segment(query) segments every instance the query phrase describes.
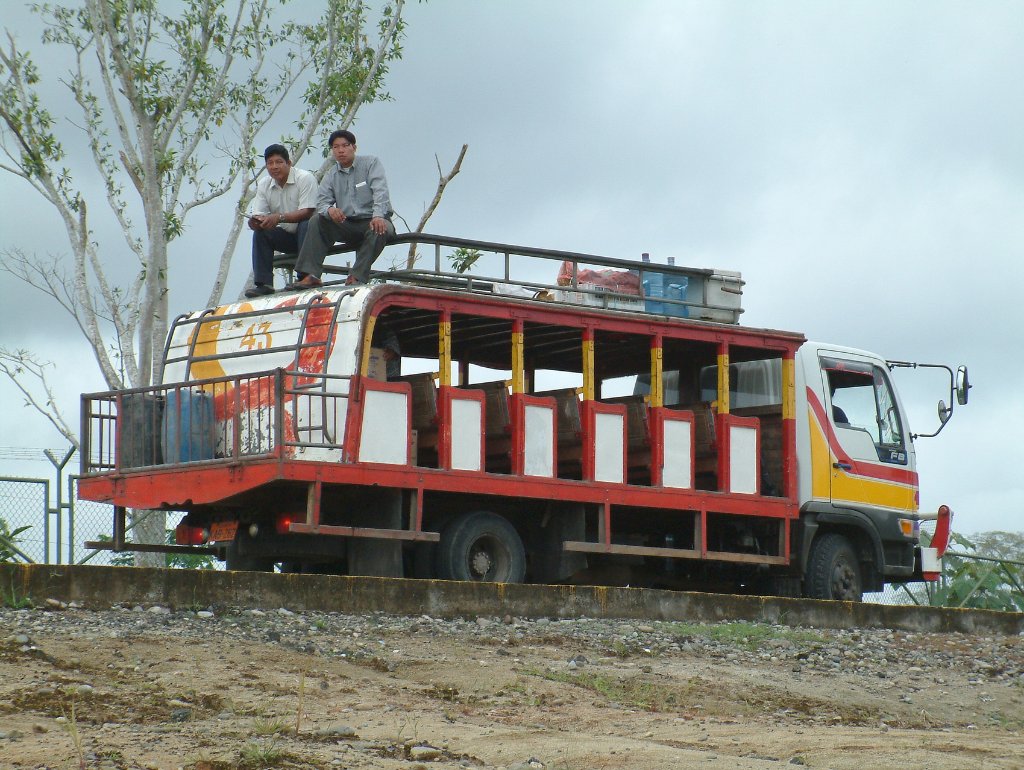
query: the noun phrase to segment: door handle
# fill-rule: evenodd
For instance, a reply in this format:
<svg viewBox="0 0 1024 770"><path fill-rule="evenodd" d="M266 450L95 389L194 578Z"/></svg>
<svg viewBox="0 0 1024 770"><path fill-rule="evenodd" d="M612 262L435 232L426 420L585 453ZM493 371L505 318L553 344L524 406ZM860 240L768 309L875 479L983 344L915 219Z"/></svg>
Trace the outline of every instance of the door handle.
<svg viewBox="0 0 1024 770"><path fill-rule="evenodd" d="M840 462L833 463L833 468L848 471L852 470L852 465L848 463Z"/></svg>

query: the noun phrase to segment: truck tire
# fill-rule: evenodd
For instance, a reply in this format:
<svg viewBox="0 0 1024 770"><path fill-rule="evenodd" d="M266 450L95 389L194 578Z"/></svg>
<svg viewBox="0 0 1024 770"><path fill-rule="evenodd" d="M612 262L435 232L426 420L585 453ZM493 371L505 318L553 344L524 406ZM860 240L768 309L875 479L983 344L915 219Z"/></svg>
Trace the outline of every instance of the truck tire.
<svg viewBox="0 0 1024 770"><path fill-rule="evenodd" d="M442 531L437 554L438 576L444 579L481 582L520 583L525 579L525 550L521 539L515 529L505 518L492 513L479 511L464 514L451 521Z"/></svg>
<svg viewBox="0 0 1024 770"><path fill-rule="evenodd" d="M812 544L805 579L805 593L809 598L858 602L862 600L863 584L861 569L855 550L846 537L836 533L825 533L817 537Z"/></svg>

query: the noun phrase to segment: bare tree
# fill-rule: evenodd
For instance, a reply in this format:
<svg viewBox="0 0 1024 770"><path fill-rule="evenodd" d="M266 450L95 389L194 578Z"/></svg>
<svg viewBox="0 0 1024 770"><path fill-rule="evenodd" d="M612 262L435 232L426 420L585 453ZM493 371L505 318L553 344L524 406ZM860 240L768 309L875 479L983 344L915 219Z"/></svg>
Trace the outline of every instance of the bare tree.
<svg viewBox="0 0 1024 770"><path fill-rule="evenodd" d="M23 179L59 214L71 251L70 270L11 249L1 266L50 296L71 314L88 343L109 388L142 387L160 382L163 344L169 322L170 245L183 232L190 212L229 194L237 196L237 210L244 211L258 176L256 138L264 133L284 103L302 103L292 136L282 137L298 160L324 126L349 127L361 105L388 97L383 86L389 63L401 56L403 0L388 0L371 42L366 8L360 0L324 0L323 16L310 23L277 20L273 14L280 0L187 0L168 6L143 0L84 0L75 7L36 6L46 25L42 43L71 53L73 65L61 81L74 106L65 123L66 99L48 108L34 56L19 47L10 31L0 51L0 169ZM0 349L1 369L75 446L79 442L47 392L45 363L29 351ZM93 210L103 207L84 193L81 180L101 179L106 202L124 237L121 244L97 242ZM235 216L221 249L207 304L220 303L229 264L244 222ZM70 127L82 131L90 148L84 160L66 150L62 139ZM163 541L163 516L145 539Z"/></svg>

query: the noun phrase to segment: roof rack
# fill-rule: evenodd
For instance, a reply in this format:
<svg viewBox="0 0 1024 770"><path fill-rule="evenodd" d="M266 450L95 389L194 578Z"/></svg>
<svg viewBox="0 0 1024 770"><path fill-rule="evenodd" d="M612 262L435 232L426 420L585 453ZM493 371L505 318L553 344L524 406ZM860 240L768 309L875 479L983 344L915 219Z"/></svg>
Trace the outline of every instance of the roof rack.
<svg viewBox="0 0 1024 770"><path fill-rule="evenodd" d="M424 233L403 233L389 239L389 245L410 244L433 246L433 267L405 267L374 271L374 278L418 285L534 299L551 300L577 305L737 324L742 310L741 301L743 282L739 272L677 266L574 252L520 246ZM500 275L480 275L448 269L447 260L457 250L479 254L478 263L499 271ZM333 274L348 274L348 266L325 265L324 271ZM330 254L343 254L354 249L338 243ZM544 273L561 277L561 281L544 280Z"/></svg>

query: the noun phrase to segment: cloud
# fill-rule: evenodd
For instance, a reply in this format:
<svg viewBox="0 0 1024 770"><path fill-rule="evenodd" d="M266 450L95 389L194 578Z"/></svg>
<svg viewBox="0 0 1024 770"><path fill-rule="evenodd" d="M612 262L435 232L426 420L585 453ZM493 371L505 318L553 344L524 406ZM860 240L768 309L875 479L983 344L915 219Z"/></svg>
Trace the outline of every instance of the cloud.
<svg viewBox="0 0 1024 770"><path fill-rule="evenodd" d="M1017 279L1024 250L1024 144L1019 140L1024 113L1018 82L1024 67L1024 28L1016 2L863 4L707 2L537 2L409 4L404 59L393 64L387 87L395 100L364 107L355 126L361 152L379 155L387 167L396 209L413 226L436 186L435 152L446 172L464 141L471 145L462 173L451 185L428 230L469 238L635 258L644 251L694 266L742 270L746 281L744 324L789 329L897 358L971 365L977 391L937 439L919 441L923 506L953 501L963 530L1024 527L1024 495L1015 479L1015 437L1024 427L1016 384L1024 378L1024 365L1012 346L1024 325ZM216 207L196 217L172 251L173 315L203 303L230 213ZM7 344L30 328L39 330L44 349L73 360L74 331L37 297L0 273L0 340ZM4 243L20 243L47 253L66 252L58 220L10 178L0 188L0 228ZM930 419L945 385L912 372L898 378L916 427ZM23 7L12 5L5 23L31 41L39 27ZM248 274L248 241L243 236L231 267L229 295ZM106 224L103 248L122 249ZM3 417L5 436L24 425ZM284 119L267 133L268 142L288 126Z"/></svg>

